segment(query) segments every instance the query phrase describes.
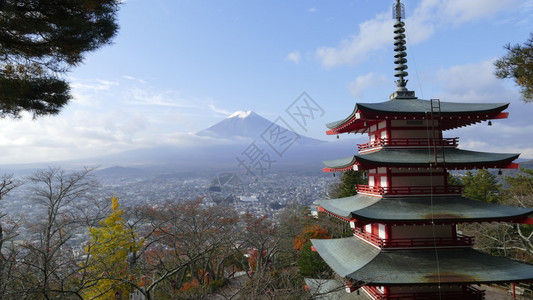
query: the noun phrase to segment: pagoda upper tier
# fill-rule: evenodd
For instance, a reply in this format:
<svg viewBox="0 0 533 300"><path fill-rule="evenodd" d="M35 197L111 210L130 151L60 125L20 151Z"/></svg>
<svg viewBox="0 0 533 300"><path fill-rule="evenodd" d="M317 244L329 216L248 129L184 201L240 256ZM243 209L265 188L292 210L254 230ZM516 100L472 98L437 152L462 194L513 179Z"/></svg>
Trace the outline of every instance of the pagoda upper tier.
<svg viewBox="0 0 533 300"><path fill-rule="evenodd" d="M355 223L356 227L375 222L389 224L411 224L432 223L437 224L492 221L501 222L505 221L520 222L533 212L533 208L528 208L500 205L467 199L459 195L411 197L407 196L393 197L380 197L358 194L353 196L342 198L317 201L321 209L334 216Z"/></svg>
<svg viewBox="0 0 533 300"><path fill-rule="evenodd" d="M351 238L311 240L312 244L331 268L342 277L349 278L356 284L380 286L452 284L467 284L500 283L522 281L533 281L533 268L529 265L518 262L502 257L494 256L471 249L441 249L415 250L409 249L390 251L380 249L356 237Z"/></svg>
<svg viewBox="0 0 533 300"><path fill-rule="evenodd" d="M439 119L439 130L448 130L470 125L487 120L507 118L508 113L503 111L508 107L509 103L467 103L445 102L439 101L438 114L431 100L424 100L414 97L410 98L395 98L386 102L374 103L357 103L352 113L346 118L342 120L330 123L326 125L329 129L326 133L329 135L345 133L365 133L373 125L384 120L420 120Z"/></svg>

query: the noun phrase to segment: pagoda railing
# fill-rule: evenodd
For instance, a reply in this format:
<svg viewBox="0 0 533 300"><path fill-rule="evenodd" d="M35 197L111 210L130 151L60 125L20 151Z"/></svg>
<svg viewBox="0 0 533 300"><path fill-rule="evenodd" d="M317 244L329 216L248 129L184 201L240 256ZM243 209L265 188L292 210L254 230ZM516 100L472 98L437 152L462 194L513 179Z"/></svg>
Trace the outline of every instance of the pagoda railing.
<svg viewBox="0 0 533 300"><path fill-rule="evenodd" d="M485 291L474 288L468 285L464 291L443 291L437 292L399 293L392 293L385 295L379 291L376 287L370 286L366 286L365 289L368 293L372 295L373 299L382 300L404 300L408 299L413 300L432 300L436 299L463 300L480 300L484 299Z"/></svg>
<svg viewBox="0 0 533 300"><path fill-rule="evenodd" d="M356 185L358 193L362 193L380 195L425 195L454 194L462 194L463 188L462 186L451 185L445 186L416 186L394 187L368 186L370 185Z"/></svg>
<svg viewBox="0 0 533 300"><path fill-rule="evenodd" d="M474 237L466 236L458 234L456 238L450 237L420 238L405 238L383 239L375 235L355 230L354 235L360 238L364 239L381 248L412 247L431 247L435 246L446 247L451 247L455 246L458 247L473 246L474 242Z"/></svg>
<svg viewBox="0 0 533 300"><path fill-rule="evenodd" d="M423 138L380 138L370 142L362 144L357 145L359 151L363 151L369 149L383 147L427 147L431 146L444 147L457 147L458 143L458 137L454 138L442 138L434 140L431 138L427 139ZM436 141L436 143L433 142Z"/></svg>

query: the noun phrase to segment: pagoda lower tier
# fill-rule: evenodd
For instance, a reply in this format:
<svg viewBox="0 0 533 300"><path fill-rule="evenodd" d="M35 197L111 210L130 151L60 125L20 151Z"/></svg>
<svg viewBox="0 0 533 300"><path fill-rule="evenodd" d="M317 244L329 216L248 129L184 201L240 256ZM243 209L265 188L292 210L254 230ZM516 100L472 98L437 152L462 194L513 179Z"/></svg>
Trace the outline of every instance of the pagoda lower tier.
<svg viewBox="0 0 533 300"><path fill-rule="evenodd" d="M389 287L406 285L410 286L433 285L445 284L450 285L505 283L520 281L533 281L533 266L502 257L494 256L471 249L442 249L436 248L424 250L418 250L406 249L389 251L377 248L363 240L356 237L351 238L311 240L315 249L326 262L339 276L349 279L354 285L375 286L385 286Z"/></svg>
<svg viewBox="0 0 533 300"><path fill-rule="evenodd" d="M349 222L353 222L360 226L370 223L421 224L430 222L439 224L471 222L497 221L502 222L520 222L533 213L533 208L527 208L501 205L468 199L459 195L441 196L385 197L380 197L359 194L343 198L323 200L318 201L320 209L334 216Z"/></svg>
<svg viewBox="0 0 533 300"><path fill-rule="evenodd" d="M360 295L352 292L361 288L361 295L366 295L371 299L435 299L483 299L484 292L473 288L473 284L507 283L533 281L533 266L502 257L493 256L473 249L474 238L462 235L457 229L457 224L476 222L511 222L524 223L533 212L533 208L514 207L489 203L468 199L459 195L435 196L411 196L385 197L358 194L350 197L318 201L319 210L350 223L354 233L352 238L312 240L313 248L336 273L347 282L345 287L352 299L359 299Z"/></svg>

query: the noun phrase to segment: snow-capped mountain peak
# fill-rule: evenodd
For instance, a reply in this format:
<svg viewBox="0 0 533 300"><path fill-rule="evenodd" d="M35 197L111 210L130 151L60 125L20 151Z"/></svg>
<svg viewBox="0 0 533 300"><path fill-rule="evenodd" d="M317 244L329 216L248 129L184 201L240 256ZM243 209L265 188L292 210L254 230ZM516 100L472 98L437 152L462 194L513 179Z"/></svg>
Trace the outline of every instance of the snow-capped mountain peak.
<svg viewBox="0 0 533 300"><path fill-rule="evenodd" d="M246 111L238 111L232 114L228 117L220 122L208 128L197 133L199 136L207 136L223 138L231 138L239 136L241 137L258 138L260 134L269 127L272 123L268 120L262 117L250 110Z"/></svg>
<svg viewBox="0 0 533 300"><path fill-rule="evenodd" d="M243 119L251 115L252 113L251 109L246 111L237 111L230 115L228 118L239 118Z"/></svg>

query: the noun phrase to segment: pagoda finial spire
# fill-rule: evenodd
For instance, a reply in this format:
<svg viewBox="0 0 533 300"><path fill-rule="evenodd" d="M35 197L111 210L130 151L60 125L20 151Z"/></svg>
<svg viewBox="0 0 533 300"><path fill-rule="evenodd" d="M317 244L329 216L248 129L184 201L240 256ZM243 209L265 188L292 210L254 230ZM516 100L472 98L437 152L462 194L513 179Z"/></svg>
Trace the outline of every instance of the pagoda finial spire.
<svg viewBox="0 0 533 300"><path fill-rule="evenodd" d="M408 67L404 64L408 62L406 58L407 55L405 51L406 47L404 23L401 19L405 17L404 14L404 7L400 0L397 0L393 8L393 17L396 19L396 23L394 24L395 42L394 41L395 49L394 47L395 53L395 61L394 61L396 65L395 70L396 70L395 77L398 77L396 84L398 88L398 91L403 91L407 90L406 87L407 81L409 81L404 78L409 74L405 71Z"/></svg>
<svg viewBox="0 0 533 300"><path fill-rule="evenodd" d="M408 81L406 78L408 74L407 70L408 66L406 65L407 61L406 57L407 55L406 51L405 31L404 27L405 25L401 18L405 18L404 6L401 2L401 0L396 0L396 2L393 6L393 18L397 20L394 25L394 34L395 32L394 41L394 49L395 53L394 56L395 70L396 72L394 76L398 78L395 82L397 86L397 91L390 98L414 98L414 92L407 90L406 85Z"/></svg>

